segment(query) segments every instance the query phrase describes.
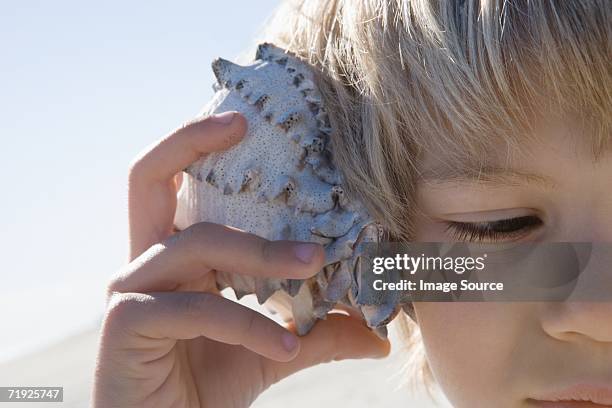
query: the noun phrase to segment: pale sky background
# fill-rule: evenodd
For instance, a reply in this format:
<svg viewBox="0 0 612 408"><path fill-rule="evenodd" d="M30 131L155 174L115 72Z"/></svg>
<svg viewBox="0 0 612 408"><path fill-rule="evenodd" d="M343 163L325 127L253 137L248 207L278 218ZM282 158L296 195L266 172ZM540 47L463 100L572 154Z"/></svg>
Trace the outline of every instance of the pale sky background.
<svg viewBox="0 0 612 408"><path fill-rule="evenodd" d="M103 312L105 283L124 261L127 253L126 179L129 162L140 150L197 114L212 95L213 76L209 64L218 56L232 59L251 47L253 38L280 0L168 1L67 1L0 1L0 173L2 177L0 255L0 364L16 359L98 325ZM258 401L260 407L283 406L301 401L303 406L320 405L322 401L359 406L370 406L372 401L385 401L386 406L430 406L428 398L397 389L388 379L398 371L387 367L394 359L381 365L374 361L337 363L306 370L277 386ZM37 364L15 363L30 378L38 372L59 373L64 365L81 369L62 373L68 396L88 398L88 389L82 385L92 378L94 345L86 342L86 349L71 345L83 338L74 337L49 356L46 351L31 356Z"/></svg>
<svg viewBox="0 0 612 408"><path fill-rule="evenodd" d="M279 0L235 1L36 1L1 1L0 24L0 166L3 182L0 210L3 232L0 239L2 261L0 291L0 363L96 323L103 309L104 283L126 258L126 176L129 162L140 150L196 114L212 95L213 76L209 64L217 55L232 59L249 47L254 35L277 4Z"/></svg>

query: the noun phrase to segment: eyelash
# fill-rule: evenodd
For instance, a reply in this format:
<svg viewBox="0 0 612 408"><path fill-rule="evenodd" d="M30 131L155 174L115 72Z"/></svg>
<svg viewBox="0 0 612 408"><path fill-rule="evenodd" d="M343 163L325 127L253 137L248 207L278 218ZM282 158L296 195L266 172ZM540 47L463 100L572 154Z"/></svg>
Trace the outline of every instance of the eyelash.
<svg viewBox="0 0 612 408"><path fill-rule="evenodd" d="M495 242L505 240L517 239L525 235L530 231L542 225L542 220L535 216L523 216L487 222L475 222L471 223L465 222L450 221L446 222L447 226L445 230L450 233L456 241L480 242L488 241Z"/></svg>

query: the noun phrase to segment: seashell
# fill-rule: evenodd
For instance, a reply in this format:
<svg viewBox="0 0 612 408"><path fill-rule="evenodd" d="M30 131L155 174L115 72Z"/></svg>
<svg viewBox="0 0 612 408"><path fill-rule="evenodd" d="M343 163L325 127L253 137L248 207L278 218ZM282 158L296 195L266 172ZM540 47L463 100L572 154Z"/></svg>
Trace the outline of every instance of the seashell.
<svg viewBox="0 0 612 408"><path fill-rule="evenodd" d="M400 300L385 292L376 292L356 273L365 242L380 242L383 230L357 198L345 196L342 173L333 164L329 141L331 129L320 92L315 85L313 68L290 53L269 43L259 45L254 63L242 66L220 58L211 63L217 82L213 87L217 92L204 110L204 115L231 110L240 111L248 121L248 133L241 142L226 151L207 155L189 167L179 194L175 224L180 230L196 222L206 221L232 226L271 240L285 239L321 243L325 249L325 267L315 276L306 280L265 279L219 272L216 278L219 289L232 287L238 297L254 293L261 304L273 296L277 308L289 307L299 335L304 335L338 303L360 310L368 325L382 336L386 335L385 325L395 316L401 306Z"/></svg>

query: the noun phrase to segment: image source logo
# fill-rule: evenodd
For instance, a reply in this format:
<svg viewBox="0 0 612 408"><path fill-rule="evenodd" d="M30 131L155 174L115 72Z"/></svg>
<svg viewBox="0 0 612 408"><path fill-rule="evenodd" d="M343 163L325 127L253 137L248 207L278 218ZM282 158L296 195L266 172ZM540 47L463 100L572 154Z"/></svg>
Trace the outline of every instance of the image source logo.
<svg viewBox="0 0 612 408"><path fill-rule="evenodd" d="M364 255L355 271L355 279L377 291L400 291L400 297L409 301L612 301L612 243L562 242L496 244L454 243L432 242L428 243L391 242L387 243L364 243Z"/></svg>
<svg viewBox="0 0 612 408"><path fill-rule="evenodd" d="M394 257L375 256L372 260L373 266L372 272L376 274L381 274L386 270L396 269L408 272L412 275L421 270L426 270L430 271L439 270L453 271L457 274L462 274L467 271L475 270L483 270L485 266L484 261L487 256L486 253L481 256L475 257L470 256L464 257L458 257L426 256L422 254L419 256L411 256L406 253L402 254L397 253Z"/></svg>

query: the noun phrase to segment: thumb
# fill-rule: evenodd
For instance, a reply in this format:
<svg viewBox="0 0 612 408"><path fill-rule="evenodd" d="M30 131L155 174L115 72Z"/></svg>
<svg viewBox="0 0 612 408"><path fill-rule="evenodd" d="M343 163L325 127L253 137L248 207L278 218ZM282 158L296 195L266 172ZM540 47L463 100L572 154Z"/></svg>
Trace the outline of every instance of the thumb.
<svg viewBox="0 0 612 408"><path fill-rule="evenodd" d="M386 357L390 351L390 342L380 338L359 319L341 314L329 314L325 320L317 322L309 334L300 338L300 351L294 359L288 362L280 362L269 360L265 360L275 382L280 380L302 369L323 363L348 359L377 358Z"/></svg>

